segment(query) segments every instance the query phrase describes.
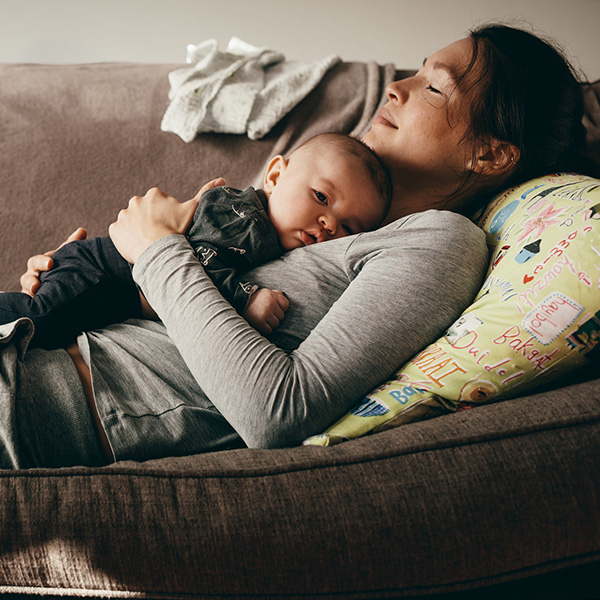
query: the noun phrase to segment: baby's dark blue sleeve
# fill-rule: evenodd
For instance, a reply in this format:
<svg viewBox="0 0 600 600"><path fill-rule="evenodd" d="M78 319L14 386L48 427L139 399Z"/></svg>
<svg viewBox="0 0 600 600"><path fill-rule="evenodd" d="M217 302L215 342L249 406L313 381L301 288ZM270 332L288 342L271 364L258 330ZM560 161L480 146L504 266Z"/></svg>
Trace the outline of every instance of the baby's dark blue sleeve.
<svg viewBox="0 0 600 600"><path fill-rule="evenodd" d="M243 274L250 268L277 258L282 252L276 232L270 221L264 204L265 200L264 195L250 187L242 191L227 187L222 187L209 190L203 194L187 237L198 259L224 297L243 315L250 297L258 288L254 283L244 280Z"/></svg>

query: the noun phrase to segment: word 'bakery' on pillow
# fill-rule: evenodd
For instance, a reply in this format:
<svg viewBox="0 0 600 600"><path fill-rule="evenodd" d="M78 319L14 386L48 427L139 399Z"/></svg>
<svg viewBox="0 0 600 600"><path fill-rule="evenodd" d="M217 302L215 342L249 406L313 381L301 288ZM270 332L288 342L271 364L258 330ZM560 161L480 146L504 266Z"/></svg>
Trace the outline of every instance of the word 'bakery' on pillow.
<svg viewBox="0 0 600 600"><path fill-rule="evenodd" d="M559 174L533 180L509 190L493 199L479 222L487 237L491 259L483 286L473 302L442 337L427 347L395 373L394 377L375 390L349 413L322 434L309 438L304 444L329 445L410 422L514 396L587 363L600 352L600 180L572 174Z"/></svg>

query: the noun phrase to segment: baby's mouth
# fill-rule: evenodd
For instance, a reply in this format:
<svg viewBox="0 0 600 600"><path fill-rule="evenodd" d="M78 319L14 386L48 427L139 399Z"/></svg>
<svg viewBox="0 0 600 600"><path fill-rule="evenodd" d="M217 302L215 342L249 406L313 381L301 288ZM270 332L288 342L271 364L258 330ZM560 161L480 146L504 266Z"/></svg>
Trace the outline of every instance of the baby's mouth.
<svg viewBox="0 0 600 600"><path fill-rule="evenodd" d="M318 242L317 237L314 235L310 233L303 230L301 232L301 238L304 244L307 245L311 245Z"/></svg>

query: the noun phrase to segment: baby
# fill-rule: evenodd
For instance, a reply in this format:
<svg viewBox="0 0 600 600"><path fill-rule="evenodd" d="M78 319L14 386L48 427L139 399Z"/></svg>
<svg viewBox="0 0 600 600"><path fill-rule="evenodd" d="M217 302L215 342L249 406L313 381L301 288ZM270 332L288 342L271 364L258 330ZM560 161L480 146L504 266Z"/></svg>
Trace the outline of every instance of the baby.
<svg viewBox="0 0 600 600"><path fill-rule="evenodd" d="M320 134L302 144L288 158L278 155L269 160L261 190L249 187L242 191L219 186L204 192L186 237L199 260L224 297L261 333L268 334L287 304L282 292L261 288L239 276L252 267L274 259L287 250L374 229L382 223L391 202L391 184L388 172L377 155L360 140L340 134ZM68 243L53 255L54 268L41 276L41 286L33 298L23 293L0 293L0 323L7 323L21 317L29 317L36 326L32 344L49 349L67 346L82 331L94 329L135 317L154 316L153 312L136 287L131 274L131 265L120 256L109 237L102 237Z"/></svg>

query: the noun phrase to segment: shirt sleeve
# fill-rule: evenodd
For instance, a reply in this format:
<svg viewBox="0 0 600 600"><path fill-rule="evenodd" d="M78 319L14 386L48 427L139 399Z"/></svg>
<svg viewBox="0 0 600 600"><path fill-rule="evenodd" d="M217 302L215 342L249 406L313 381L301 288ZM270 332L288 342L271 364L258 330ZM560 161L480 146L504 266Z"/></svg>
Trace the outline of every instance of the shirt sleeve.
<svg viewBox="0 0 600 600"><path fill-rule="evenodd" d="M324 430L425 346L436 339L458 317L479 288L487 257L484 233L462 217L446 213L452 220L420 217L408 220L405 226L382 235L360 234L348 248L345 257L349 280L347 289L297 348L288 354L260 335L221 296L195 257L184 236L173 235L159 240L146 249L134 267L134 277L163 321L169 334L199 385L249 447L280 447L298 444L307 437Z"/></svg>

